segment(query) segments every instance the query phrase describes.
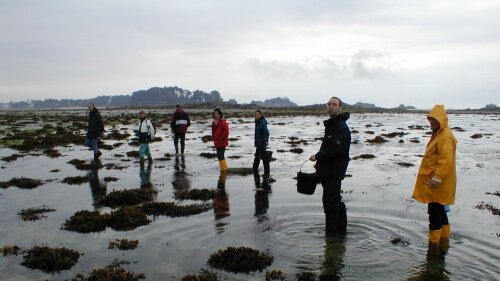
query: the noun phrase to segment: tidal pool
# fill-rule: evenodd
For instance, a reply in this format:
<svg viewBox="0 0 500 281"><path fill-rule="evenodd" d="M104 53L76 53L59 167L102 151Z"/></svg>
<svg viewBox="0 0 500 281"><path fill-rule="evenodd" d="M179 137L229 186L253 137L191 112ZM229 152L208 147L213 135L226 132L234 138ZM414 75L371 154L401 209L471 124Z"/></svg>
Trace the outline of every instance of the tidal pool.
<svg viewBox="0 0 500 281"><path fill-rule="evenodd" d="M348 124L352 131L351 158L362 156L350 161L348 176L343 182L343 200L348 207L347 235L331 239L324 238L324 217L321 200L322 188L319 184L314 195L309 196L297 193L294 177L305 160L319 149L323 132L322 117L314 116L274 117L268 118L273 156L277 160L270 163L273 181L268 185L252 175L229 174L224 178L220 178L218 161L201 157L200 153L214 153L212 142L203 142L202 137L210 134L210 111L204 119L199 115L194 119L187 135L185 156L171 156L174 150L167 123L156 134L163 139L150 145L155 162L151 165L140 166L137 158L125 155L138 147L129 145L133 137L134 124L120 124L119 117L133 112L102 110L104 121L112 116L116 131L132 135L126 140L103 140L111 149L103 151L101 169L79 170L67 162L73 159L90 161L94 155L82 145L70 144L55 147L61 156L52 158L39 151L21 151L0 147L0 158L18 154L23 156L9 161L0 161L0 181L24 177L44 180L44 184L30 190L11 186L0 190L0 246L16 245L26 250L35 246L68 247L83 254L71 269L49 274L21 266L22 255L0 257L0 275L2 280L63 280L107 266L117 261L126 261L125 269L145 274L146 280L180 280L184 275L198 273L201 267L215 271L228 280L265 280L266 271L281 270L289 281L300 276L337 275L340 280L424 280L428 276L442 280L498 280L500 276L500 217L485 209L475 208L481 201L496 208L500 207L500 115L449 114L449 124L458 140L457 155L457 185L456 203L449 214L452 230L449 250L443 259L427 258L427 206L410 199L421 158L430 135L425 114L352 114ZM181 205L209 202L214 209L195 215L179 217L149 216L152 222L129 231L117 231L107 227L105 231L82 234L61 229L62 224L77 211L86 210L110 214L113 209L95 203L114 190L141 188L153 188L155 202L174 202ZM244 246L268 253L274 257L272 265L260 272L237 274L211 268L207 263L210 255L221 249ZM228 118L231 140L226 155L229 168L250 168L253 160L253 118ZM18 129L43 127L44 115L50 115L52 124L58 122L57 116L65 116L64 111L54 113L49 111L21 112L1 112L0 117L5 121L9 115L25 116L19 119ZM175 193L181 189L225 189L209 201L176 200ZM23 221L18 214L21 210L42 206L57 210L36 221ZM108 249L109 243L118 239L139 240L139 246L135 250L121 251ZM85 175L89 180L81 184L69 185L62 179ZM0 139L9 134L9 124L2 122ZM377 136L382 136L388 142L368 143ZM313 163L307 161L302 171L311 172ZM480 133L482 138L470 138ZM104 181L112 177L116 181Z"/></svg>

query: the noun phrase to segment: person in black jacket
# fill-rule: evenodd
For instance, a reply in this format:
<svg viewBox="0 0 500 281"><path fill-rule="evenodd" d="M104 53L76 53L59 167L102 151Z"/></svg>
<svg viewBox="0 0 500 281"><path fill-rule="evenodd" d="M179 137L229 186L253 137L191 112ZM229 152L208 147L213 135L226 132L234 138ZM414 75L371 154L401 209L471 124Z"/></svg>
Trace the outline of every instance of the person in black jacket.
<svg viewBox="0 0 500 281"><path fill-rule="evenodd" d="M351 140L351 133L346 123L350 115L348 112L342 112L342 101L336 97L331 97L327 104L328 111L330 118L324 121L325 129L324 137L319 152L309 157L311 161L318 161L315 165L317 175L324 189L322 198L326 221L326 236L336 236L336 232L345 233L346 231L347 219L345 205L341 200L341 181L344 179L349 161L349 152Z"/></svg>
<svg viewBox="0 0 500 281"><path fill-rule="evenodd" d="M97 145L98 139L104 131L104 125L100 114L98 110L93 103L89 103L88 106L89 115L88 116L88 128L85 140L85 145L92 149L94 153L94 161L97 161L102 154L99 150Z"/></svg>

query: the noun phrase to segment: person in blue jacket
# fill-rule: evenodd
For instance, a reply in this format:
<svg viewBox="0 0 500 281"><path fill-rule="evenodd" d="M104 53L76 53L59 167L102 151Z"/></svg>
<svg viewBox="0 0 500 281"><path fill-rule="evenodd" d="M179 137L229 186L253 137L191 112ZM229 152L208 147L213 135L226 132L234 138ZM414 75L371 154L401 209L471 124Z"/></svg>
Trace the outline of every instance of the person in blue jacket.
<svg viewBox="0 0 500 281"><path fill-rule="evenodd" d="M254 173L258 173L258 170L261 159L264 166L264 180L269 179L270 175L270 167L269 163L271 159L270 160L270 155L267 151L267 147L269 143L269 131L267 125L267 121L262 114L261 110L255 110L255 143L256 151L254 155L254 160L252 169Z"/></svg>

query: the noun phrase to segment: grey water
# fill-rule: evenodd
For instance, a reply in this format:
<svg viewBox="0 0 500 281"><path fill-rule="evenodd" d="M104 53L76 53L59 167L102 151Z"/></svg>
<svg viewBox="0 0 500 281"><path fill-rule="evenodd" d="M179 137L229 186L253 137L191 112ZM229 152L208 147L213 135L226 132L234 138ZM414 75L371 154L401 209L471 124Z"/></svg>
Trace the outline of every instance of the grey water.
<svg viewBox="0 0 500 281"><path fill-rule="evenodd" d="M322 117L268 117L271 136L270 146L276 161L271 162L271 175L277 181L264 188L253 176L228 175L225 184L226 196L212 203L222 207L194 216L173 218L156 216L151 224L128 231L116 231L109 228L99 233L81 234L60 229L62 223L77 211L97 209L93 203L100 196L113 190L136 188L148 180L158 192L156 202L174 202L175 183L182 182L184 188L216 188L219 180L218 160L200 157L200 152L213 152L212 143L202 143L201 136L210 134L210 119L194 121L187 135L185 155L168 161L155 161L150 170L141 168L136 159L126 162L115 155L138 149L126 144L110 151L103 150L102 164L115 163L126 167L122 170L100 169L97 174L78 170L65 162L75 158L91 160L93 154L81 145L56 148L64 155L54 159L43 156L27 156L8 163L0 160L0 182L22 176L47 180L45 184L33 190L25 190L14 187L0 190L0 246L17 245L26 250L36 245L72 248L84 254L72 269L53 274L48 274L21 266L22 256L0 257L0 280L64 280L110 264L114 261L129 261L126 269L146 274L146 280L180 280L184 275L198 272L200 268L209 268L206 262L212 253L230 246L246 246L265 251L274 256L274 263L261 273L237 274L218 271L226 280L265 280L265 271L275 269L283 270L289 280L294 280L297 273L310 272L317 276L323 273L335 273L340 280L421 280L430 271L441 280L500 280L500 217L474 207L483 200L498 208L500 197L488 194L500 191L500 116L494 115L450 114L449 127L461 127L466 131L453 131L457 139L457 186L456 203L449 214L452 231L449 250L444 259L437 261L427 258L427 206L414 201L411 196L420 161L429 137L428 130L410 130L411 125L429 125L424 114L352 114L348 124L354 131L351 157L366 153L373 154L377 158L352 160L348 169L349 176L343 182L343 199L348 209L347 235L327 240L324 234L324 217L321 200L322 188L319 184L314 195L297 194L295 176L304 162L303 171L313 172L313 163L305 160L318 150L323 132ZM229 118L230 136L239 139L231 142L226 153L228 167L250 167L253 160L253 123L251 118ZM17 214L20 210L43 205L57 210L47 214L47 218L33 222L22 221ZM166 153L174 154L172 140L168 131L159 129L158 134L164 141L151 143L153 158L160 158ZM109 242L124 238L140 241L139 248L129 251L107 250ZM61 183L63 177L85 175L99 178L98 184L69 185ZM371 144L364 142L382 133L407 132L403 137L388 138L385 144ZM291 146L285 142L292 136L309 142L298 146L305 151L301 154L289 152ZM11 155L17 151L1 147L0 157ZM391 244L393 238L401 238L410 244ZM103 177L117 177L118 181L105 183ZM482 132L483 138L474 139L469 136ZM397 162L412 163L410 167L399 166ZM100 207L99 212L111 212L110 208ZM125 129L131 132L132 126L126 124ZM117 141L103 140L109 145ZM60 168L58 173L48 172Z"/></svg>

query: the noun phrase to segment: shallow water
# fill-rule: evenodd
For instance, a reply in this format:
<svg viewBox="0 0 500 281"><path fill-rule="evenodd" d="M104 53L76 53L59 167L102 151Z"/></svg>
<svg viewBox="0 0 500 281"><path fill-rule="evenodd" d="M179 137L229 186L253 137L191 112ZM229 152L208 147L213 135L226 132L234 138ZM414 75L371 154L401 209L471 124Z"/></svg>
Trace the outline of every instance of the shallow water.
<svg viewBox="0 0 500 281"><path fill-rule="evenodd" d="M57 147L64 156L54 159L43 156L27 156L8 163L0 160L0 182L22 176L52 181L32 190L24 190L14 187L0 190L0 246L17 245L24 249L44 243L52 247L68 247L85 253L71 270L51 275L21 266L22 256L0 257L0 274L2 280L63 280L119 260L131 261L127 269L146 273L146 280L180 280L182 276L205 267L210 254L230 246L247 246L268 252L275 257L273 265L266 270L281 269L291 281L298 272L335 273L343 280L416 280L429 271L437 272L442 280L498 280L500 276L498 265L500 261L500 218L487 211L474 208L480 201L489 202L498 209L500 197L486 194L500 191L500 119L498 115L449 115L450 127L462 127L466 132L453 131L459 142L457 152L457 171L458 181L456 203L449 214L452 231L449 251L443 260L437 261L427 258L427 206L410 199L419 164L429 137L428 130L409 130L410 125L428 125L424 114L353 114L348 122L351 129L360 132L352 135L359 143L351 145L351 157L366 153L374 154L377 158L352 160L348 169L350 176L343 181L343 199L348 209L348 228L346 236L327 240L324 236L324 217L321 200L322 189L320 184L312 197L297 193L294 177L304 161L318 150L323 131L322 117L277 117L268 119L271 136L271 147L277 160L271 163L271 173L276 182L272 183L269 190L260 188L252 176L228 175L225 184L227 197L217 198L215 204L221 207L195 216L178 218L156 217L151 224L124 232L108 229L100 233L82 234L61 230L60 225L78 210L94 210L94 199L115 189L137 188L146 181L150 181L158 192L156 201L173 202L175 188L216 188L219 178L218 161L199 157L200 152L212 152L212 143L202 143L200 136L210 135L210 120L193 122L187 135L185 156L166 161L155 161L150 171L141 168L136 161L122 162L123 157L113 157L138 148L125 144L111 151L103 151L102 162L127 166L122 170L98 170L100 185L68 185L60 182L64 177L88 174L65 163L74 158L90 160L93 154L82 146ZM250 167L253 160L253 123L239 123L235 117L229 120L231 137L238 137L239 141L232 141L226 155L229 167ZM58 210L47 214L47 218L33 222L23 222L17 214L20 210L43 205ZM168 131L158 130L164 141L151 144L154 159L174 151ZM139 240L139 247L131 251L107 250L109 242L123 238ZM265 271L251 274L235 274L219 271L227 280L264 280ZM405 132L404 137L396 137L383 144L369 144L364 141L384 133ZM292 147L285 142L291 135L308 141L308 145L298 145L305 150L302 154L288 152ZM392 245L391 240L400 237L410 245ZM0 157L12 155L18 151L2 148ZM118 177L119 181L104 183L103 178L109 176ZM303 171L312 171L312 162L303 165ZM469 138L476 133L482 133L484 137L477 139ZM412 167L399 166L397 162L413 163ZM100 212L111 212L110 208L100 207ZM420 143L408 142L413 138L419 139ZM184 184L174 188L173 181ZM243 156L233 160L228 156ZM58 173L48 172L60 168ZM275 150L287 150L279 154Z"/></svg>

